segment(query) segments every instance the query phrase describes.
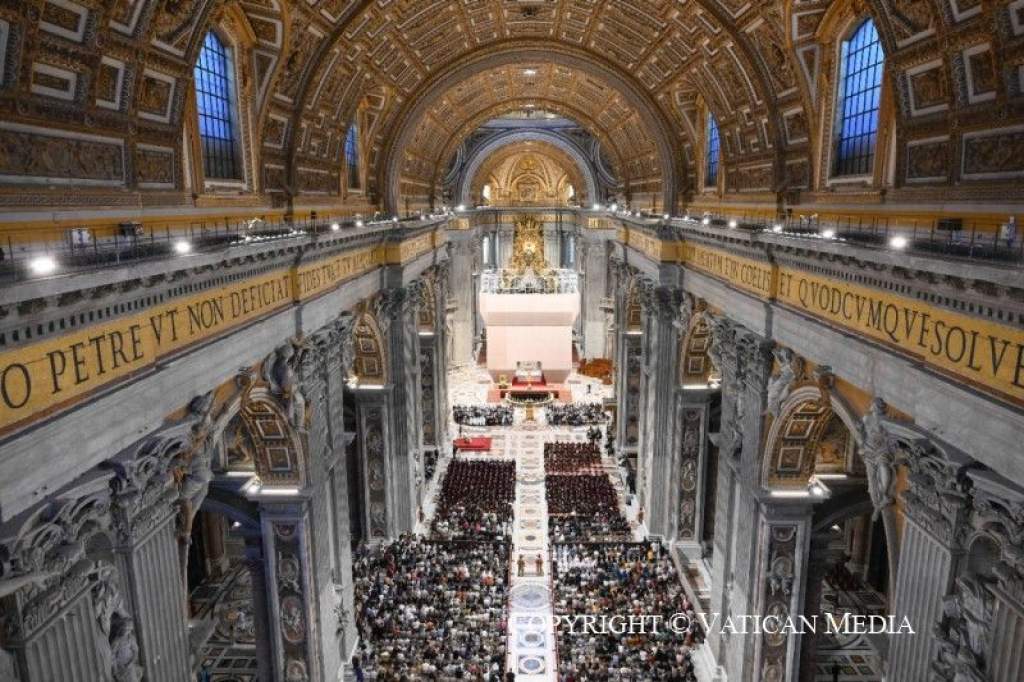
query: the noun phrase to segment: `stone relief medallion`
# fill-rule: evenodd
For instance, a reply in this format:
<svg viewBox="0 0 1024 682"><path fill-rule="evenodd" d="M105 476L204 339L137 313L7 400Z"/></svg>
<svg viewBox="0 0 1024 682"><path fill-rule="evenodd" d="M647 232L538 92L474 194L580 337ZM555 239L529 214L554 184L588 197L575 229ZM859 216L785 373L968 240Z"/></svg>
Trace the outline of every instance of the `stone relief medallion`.
<svg viewBox="0 0 1024 682"><path fill-rule="evenodd" d="M293 595L290 595L281 600L281 615L282 633L286 641L293 644L299 643L303 641L305 637L305 627L304 618L302 612L302 604L301 599Z"/></svg>
<svg viewBox="0 0 1024 682"><path fill-rule="evenodd" d="M278 539L284 541L289 541L293 539L295 535L296 529L295 525L291 524L275 524L275 533Z"/></svg>
<svg viewBox="0 0 1024 682"><path fill-rule="evenodd" d="M287 662L285 674L286 674L286 682L305 682L308 678L306 666L304 662L296 659L292 659Z"/></svg>
<svg viewBox="0 0 1024 682"><path fill-rule="evenodd" d="M777 664L771 663L773 664L766 664L762 671L761 679L765 682L781 682L782 678L782 672L780 668Z"/></svg>
<svg viewBox="0 0 1024 682"><path fill-rule="evenodd" d="M788 617L788 611L783 604L776 602L770 606L765 615L768 617L775 618L781 627ZM765 637L765 643L772 647L779 647L784 646L788 635L783 632L766 632Z"/></svg>
<svg viewBox="0 0 1024 682"><path fill-rule="evenodd" d="M298 560L294 557L288 556L280 558L278 569L279 581L284 584L297 590L300 576L300 568Z"/></svg>

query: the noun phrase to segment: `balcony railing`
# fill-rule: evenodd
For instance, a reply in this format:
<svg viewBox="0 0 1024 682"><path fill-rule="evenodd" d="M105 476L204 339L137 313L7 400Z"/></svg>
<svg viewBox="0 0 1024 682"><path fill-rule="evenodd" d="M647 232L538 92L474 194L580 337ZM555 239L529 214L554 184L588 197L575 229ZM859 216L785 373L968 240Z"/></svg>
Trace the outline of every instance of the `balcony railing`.
<svg viewBox="0 0 1024 682"><path fill-rule="evenodd" d="M417 217L405 219L397 223L392 220L365 221L356 219L289 221L270 223L259 220L217 223L194 223L185 229L157 231L136 235L124 234L102 239L89 239L76 243L73 239L20 252L10 241L0 251L0 283L85 272L106 267L155 261L191 254L209 253L285 240L311 240L323 235L351 236L377 232L429 221ZM50 263L42 263L40 259L48 259Z"/></svg>
<svg viewBox="0 0 1024 682"><path fill-rule="evenodd" d="M918 220L898 220L894 218L865 218L861 216L830 216L826 219L800 216L769 222L762 216L751 216L743 214L707 213L698 218L690 217L672 220L674 225L686 226L701 226L726 230L732 229L750 232L771 233L791 237L842 242L863 246L884 248L926 255L1007 263L1024 263L1024 240L1018 232L1016 225L1010 222L998 227L948 219Z"/></svg>
<svg viewBox="0 0 1024 682"><path fill-rule="evenodd" d="M564 269L556 269L549 275L538 275L532 277L528 275L516 275L504 270L490 270L482 272L480 276L480 287L481 293L494 294L525 294L546 293L555 294L578 293L578 277L576 271Z"/></svg>

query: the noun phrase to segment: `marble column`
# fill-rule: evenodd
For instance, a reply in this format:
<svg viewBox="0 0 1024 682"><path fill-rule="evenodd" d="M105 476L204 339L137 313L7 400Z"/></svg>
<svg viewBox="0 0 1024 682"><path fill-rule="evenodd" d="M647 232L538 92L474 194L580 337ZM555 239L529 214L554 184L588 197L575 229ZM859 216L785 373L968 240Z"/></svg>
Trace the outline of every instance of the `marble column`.
<svg viewBox="0 0 1024 682"><path fill-rule="evenodd" d="M638 442L639 394L641 378L642 349L639 336L629 334L627 314L630 273L628 267L621 260L612 260L613 278L612 294L615 302L614 308L616 335L614 366L615 376L616 422L615 442L617 452L621 457L631 452L635 453Z"/></svg>
<svg viewBox="0 0 1024 682"><path fill-rule="evenodd" d="M451 437L449 433L449 417L451 413L450 398L448 390L448 373L452 365L450 329L446 322L446 317L451 297L450 274L450 261L445 261L437 266L437 306L435 330L435 401L437 418L437 436L439 452L449 452L451 445Z"/></svg>
<svg viewBox="0 0 1024 682"><path fill-rule="evenodd" d="M583 353L586 358L612 358L611 348L606 347L607 317L605 310L608 293L607 289L609 261L607 253L608 231L592 229L581 229L577 241L577 269L580 273L580 283Z"/></svg>
<svg viewBox="0 0 1024 682"><path fill-rule="evenodd" d="M387 320L382 322L387 340L388 372L393 388L390 392L390 443L388 453L391 464L389 484L391 488L394 532L398 534L412 531L416 521L416 503L423 484L421 443L422 439L421 392L419 367L419 344L417 310L422 299L421 282L415 282L400 288L385 290L380 296L381 308L378 320Z"/></svg>
<svg viewBox="0 0 1024 682"><path fill-rule="evenodd" d="M110 538L106 533L111 524L111 472L94 470L70 487L58 492L15 524L1 528L0 555L4 557L4 569L0 581L0 639L22 682L93 682L97 680L138 680L143 676L130 598L125 593L125 579L115 562ZM177 567L172 533L166 565L173 574ZM188 669L187 644L179 660L164 663ZM146 614L155 617L182 618L181 604L174 604L174 614ZM171 599L180 580L171 575ZM183 631L175 643L185 638Z"/></svg>
<svg viewBox="0 0 1024 682"><path fill-rule="evenodd" d="M812 535L810 540L808 554L804 562L805 567L803 587L804 595L803 599L804 603L803 615L811 622L823 623L821 604L825 577L834 565L842 560L844 554L843 547L836 547L833 543L833 534L827 530ZM821 638L821 631L802 633L796 675L790 678L802 682L814 682L816 678L818 645Z"/></svg>
<svg viewBox="0 0 1024 682"><path fill-rule="evenodd" d="M479 238L474 230L450 230L447 235L451 245L447 288L451 293L452 310L450 314L452 339L452 362L459 364L469 363L472 359L474 347L475 321L475 287L470 284L474 282L474 256Z"/></svg>
<svg viewBox="0 0 1024 682"><path fill-rule="evenodd" d="M710 436L719 450L718 469L718 487L712 577L713 584L722 588L713 591L711 611L715 613L752 614L760 588L755 554L750 548L763 546L757 525L747 521L759 517L758 499L761 493L760 476L760 458L767 385L772 359L768 343L753 332L724 318L709 316L712 338L709 355L722 376L722 407L719 433ZM748 680L755 674L752 635L735 635L726 639L714 632L709 638L709 645L717 662L728 670L730 680Z"/></svg>
<svg viewBox="0 0 1024 682"><path fill-rule="evenodd" d="M680 331L688 326L691 307L683 307L683 295L678 289L663 286L653 289L649 297L645 297L645 350L644 383L645 387L639 460L641 464L641 504L647 511L647 525L650 533L669 539L672 534L675 518L675 476L680 467L679 456L682 446L682 424L676 400L676 392L679 385L678 358Z"/></svg>
<svg viewBox="0 0 1024 682"><path fill-rule="evenodd" d="M768 500L760 505L757 517L757 545L760 549L749 596L732 610L733 615L757 614L763 617L774 616L784 623L789 618L796 620L807 609L805 587L808 583L811 528L813 508L805 499L782 503ZM802 635L798 632L768 632L766 627L762 634L736 634L730 643L730 679L747 680L774 680L794 682L800 679L799 672ZM741 669L731 664L739 658L747 659Z"/></svg>
<svg viewBox="0 0 1024 682"><path fill-rule="evenodd" d="M363 522L369 541L378 541L395 537L400 523L396 518L397 505L393 498L392 471L394 465L390 449L393 440L390 435L391 421L391 385L379 388L354 388L358 432L358 442L364 502Z"/></svg>
<svg viewBox="0 0 1024 682"><path fill-rule="evenodd" d="M892 636L888 665L889 679L917 679L925 677L940 654L941 638L933 636L947 609L947 596L954 590L958 565L964 550L961 544L967 519L969 498L964 492L957 473L962 463L949 461L924 440L902 443L900 449L907 452L906 462L909 469L909 488L903 492L904 525L901 536L899 568L893 593L891 612L898 620L907 619L917 636Z"/></svg>
<svg viewBox="0 0 1024 682"><path fill-rule="evenodd" d="M350 624L343 608L351 608L352 598L351 554L347 498L348 484L345 454L351 436L344 431L344 396L346 380L351 370L349 347L354 319L346 313L309 338L301 367L301 384L307 403L311 407L307 429L307 446L311 456L309 464L310 521L313 532L310 571L313 603L321 618L316 645L322 655L317 659L324 679L335 679L353 643L345 639L355 634L350 628L347 634L344 627Z"/></svg>
<svg viewBox="0 0 1024 682"><path fill-rule="evenodd" d="M188 625L182 605L187 603L188 598L179 575L177 562L178 546L174 514L170 511L157 518L151 531L143 536L129 539L116 547L116 553L132 604L141 661L144 667L145 679L155 682L177 682L189 674L189 652Z"/></svg>
<svg viewBox="0 0 1024 682"><path fill-rule="evenodd" d="M261 538L257 535L245 538L245 563L251 584L254 627L254 640L255 656L257 663L256 678L258 682L271 682L275 681L273 649L271 641L270 605L268 598L268 588L266 576L266 559Z"/></svg>
<svg viewBox="0 0 1024 682"><path fill-rule="evenodd" d="M267 555L267 595L270 605L270 629L276 679L324 682L324 676L319 663L322 652L316 635L321 623L314 593L310 520L308 502L300 498L273 502L260 501L260 515L263 545Z"/></svg>
<svg viewBox="0 0 1024 682"><path fill-rule="evenodd" d="M676 454L674 462L673 473L670 477L672 529L671 536L682 553L693 562L702 558L701 536L707 514L705 497L707 486L705 482L708 474L708 443L707 432L710 409L713 392L709 390L693 390L677 388L675 392L676 414L675 421L679 431L674 450Z"/></svg>

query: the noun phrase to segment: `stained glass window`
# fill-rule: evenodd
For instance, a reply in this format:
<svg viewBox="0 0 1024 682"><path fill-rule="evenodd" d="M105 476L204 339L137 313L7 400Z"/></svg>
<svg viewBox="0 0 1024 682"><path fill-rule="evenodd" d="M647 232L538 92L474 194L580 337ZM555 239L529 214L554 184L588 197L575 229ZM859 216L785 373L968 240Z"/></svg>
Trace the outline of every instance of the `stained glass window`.
<svg viewBox="0 0 1024 682"><path fill-rule="evenodd" d="M868 18L842 46L842 70L840 74L840 89L837 108L838 116L838 131L835 154L834 175L838 176L871 174L873 167L878 130L879 108L884 59L878 33L872 20Z"/></svg>
<svg viewBox="0 0 1024 682"><path fill-rule="evenodd" d="M196 97L205 177L216 179L243 179L238 161L235 118L233 103L234 84L229 51L213 31L206 35L194 72Z"/></svg>
<svg viewBox="0 0 1024 682"><path fill-rule="evenodd" d="M361 188L359 168L358 125L354 122L348 127L345 143L345 157L347 169L347 177L348 187L352 189L357 189Z"/></svg>
<svg viewBox="0 0 1024 682"><path fill-rule="evenodd" d="M717 183L720 155L720 141L719 130L716 118L713 114L709 113L707 121L707 132L705 180L705 187L714 187Z"/></svg>

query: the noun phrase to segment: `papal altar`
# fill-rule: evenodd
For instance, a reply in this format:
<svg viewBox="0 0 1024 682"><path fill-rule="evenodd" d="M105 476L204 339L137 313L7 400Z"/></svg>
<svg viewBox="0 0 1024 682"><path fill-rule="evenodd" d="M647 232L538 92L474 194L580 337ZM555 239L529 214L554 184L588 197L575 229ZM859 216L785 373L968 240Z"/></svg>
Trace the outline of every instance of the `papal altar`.
<svg viewBox="0 0 1024 682"><path fill-rule="evenodd" d="M494 381L513 376L524 363L541 368L544 381L556 383L564 382L573 367L573 328L580 311L580 301L576 272L549 267L544 257L541 227L533 218L524 217L516 225L512 257L506 269L484 271L481 275L479 310L486 326L486 366Z"/></svg>

